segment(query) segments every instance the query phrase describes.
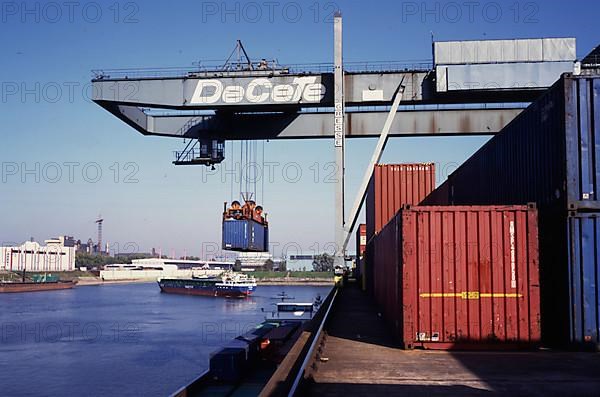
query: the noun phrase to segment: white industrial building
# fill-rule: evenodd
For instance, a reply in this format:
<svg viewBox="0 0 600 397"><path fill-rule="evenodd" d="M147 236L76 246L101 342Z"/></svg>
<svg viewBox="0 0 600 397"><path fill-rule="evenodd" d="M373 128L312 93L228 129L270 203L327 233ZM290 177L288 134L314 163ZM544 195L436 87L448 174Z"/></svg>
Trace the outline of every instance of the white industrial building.
<svg viewBox="0 0 600 397"><path fill-rule="evenodd" d="M204 269L227 270L233 269L234 261L216 261L194 260L171 259L167 258L146 258L142 259L136 259L132 260L132 265L140 268L144 268L148 269L152 268L161 270L165 269Z"/></svg>
<svg viewBox="0 0 600 397"><path fill-rule="evenodd" d="M75 249L72 238L63 236L45 241L45 247L36 242L30 241L26 242L19 246L3 247L0 248L0 270L11 271L70 271L75 270Z"/></svg>
<svg viewBox="0 0 600 397"><path fill-rule="evenodd" d="M240 252L237 258L237 260L241 266L241 271L257 271L266 270L268 262L272 262L273 270L278 270L281 265L282 259L278 258L274 258L273 255L268 252Z"/></svg>
<svg viewBox="0 0 600 397"><path fill-rule="evenodd" d="M106 265L100 273L101 279L106 281L113 280L155 280L159 278L170 277L188 278L194 276L216 276L222 273L223 271L232 269L234 265L234 261L208 261L182 260L162 258L133 259L131 264L114 264Z"/></svg>

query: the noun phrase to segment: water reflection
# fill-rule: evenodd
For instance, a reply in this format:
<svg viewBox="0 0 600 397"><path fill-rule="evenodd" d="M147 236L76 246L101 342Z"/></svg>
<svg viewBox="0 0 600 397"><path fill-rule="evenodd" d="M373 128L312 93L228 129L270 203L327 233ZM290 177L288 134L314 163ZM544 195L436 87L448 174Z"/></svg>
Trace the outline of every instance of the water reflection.
<svg viewBox="0 0 600 397"><path fill-rule="evenodd" d="M277 301L271 298L282 292L295 297L297 302L312 302L318 293L325 296L330 287L282 287L260 286L251 298L241 300L194 296L185 296L161 293L155 283L145 284L78 287L71 290L20 294L0 294L0 359L2 395L40 395L53 396L76 395L165 396L191 380L207 368L209 354L239 334L246 332L264 319L267 310Z"/></svg>

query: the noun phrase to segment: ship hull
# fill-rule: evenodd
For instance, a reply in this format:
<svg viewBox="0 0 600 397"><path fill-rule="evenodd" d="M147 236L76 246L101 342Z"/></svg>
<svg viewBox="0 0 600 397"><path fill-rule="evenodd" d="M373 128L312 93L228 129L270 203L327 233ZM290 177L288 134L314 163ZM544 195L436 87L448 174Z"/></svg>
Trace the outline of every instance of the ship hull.
<svg viewBox="0 0 600 397"><path fill-rule="evenodd" d="M201 296L223 297L236 298L244 298L249 296L253 293L250 291L243 291L229 290L225 291L219 290L199 289L172 287L160 286L161 292L167 293L188 295Z"/></svg>
<svg viewBox="0 0 600 397"><path fill-rule="evenodd" d="M59 290L70 289L74 287L75 283L71 282L47 282L41 283L29 282L19 283L0 283L0 293L14 293L33 292L46 291Z"/></svg>
<svg viewBox="0 0 600 397"><path fill-rule="evenodd" d="M161 292L186 295L205 296L217 297L240 298L244 298L249 296L253 293L255 286L242 285L232 286L228 286L220 285L215 282L211 282L195 280L163 280L158 282Z"/></svg>

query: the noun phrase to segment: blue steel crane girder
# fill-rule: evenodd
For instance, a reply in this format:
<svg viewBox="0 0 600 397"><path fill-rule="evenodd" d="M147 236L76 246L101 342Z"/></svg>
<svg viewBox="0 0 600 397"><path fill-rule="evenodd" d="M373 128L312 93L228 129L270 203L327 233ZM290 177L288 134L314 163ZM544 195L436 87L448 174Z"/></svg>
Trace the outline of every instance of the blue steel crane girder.
<svg viewBox="0 0 600 397"><path fill-rule="evenodd" d="M99 104L109 103L161 109L202 110L228 109L234 111L278 111L314 107L333 107L333 73L275 76L192 78L144 78L112 79L106 78L93 80L93 90L92 99ZM435 74L429 71L400 71L394 72L345 74L344 78L345 94L345 106L361 106L390 105L395 89L404 77L405 93L402 104L488 103L505 102L529 102L536 98L545 87L535 87L495 90L475 90L436 92Z"/></svg>
<svg viewBox="0 0 600 397"><path fill-rule="evenodd" d="M333 112L281 112L273 113L255 112L238 113L224 112L196 116L182 115L148 115L135 106L117 105L105 102L104 107L117 117L145 135L185 138L210 138L228 140L263 139L296 139L333 138ZM512 108L484 109L407 110L403 110L400 117L395 118L390 131L390 136L457 135L487 135L497 133L523 110L521 106ZM388 113L386 109L345 114L346 138L367 137L378 137Z"/></svg>
<svg viewBox="0 0 600 397"><path fill-rule="evenodd" d="M261 107L270 107L279 108L292 105L306 107L333 106L333 73L264 76L261 74L250 76L245 73L239 77L222 77L218 74L210 78L183 78L97 79L93 80L93 100L157 107L168 109L200 109L239 108L248 110ZM409 77L404 79L411 82L413 100L419 101L422 96L420 91L427 73L419 72L400 72L402 73L356 74L346 76L347 96L347 103L384 103L391 101L394 88L406 73Z"/></svg>
<svg viewBox="0 0 600 397"><path fill-rule="evenodd" d="M192 74L185 77L132 78L123 76L116 78L105 77L93 79L93 100L101 106L143 134L164 136L197 138L210 137L229 140L246 139L266 139L328 138L333 136L333 73L288 74L263 71L244 71L239 73L228 71L197 76ZM529 102L539 95L542 89L528 89L449 92L436 93L434 72L420 70L416 71L357 72L344 75L345 105L349 110L345 118L347 137L378 136L388 111L380 107L390 105L396 88L402 79L405 89L402 105L514 102L519 104L499 109L442 109L404 110L390 131L390 136L417 135L494 134L506 125L523 107L521 103Z"/></svg>

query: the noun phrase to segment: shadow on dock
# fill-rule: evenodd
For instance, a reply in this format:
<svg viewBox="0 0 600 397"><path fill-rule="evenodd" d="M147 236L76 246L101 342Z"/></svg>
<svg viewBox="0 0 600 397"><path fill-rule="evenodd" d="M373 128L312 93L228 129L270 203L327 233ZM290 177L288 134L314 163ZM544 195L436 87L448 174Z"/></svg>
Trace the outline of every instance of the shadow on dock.
<svg viewBox="0 0 600 397"><path fill-rule="evenodd" d="M338 396L342 394L349 396L413 396L422 397L451 396L469 397L474 396L492 396L496 394L487 390L483 390L461 385L449 386L420 385L372 384L332 383L330 384L319 384L318 387L313 386L306 395L331 396Z"/></svg>
<svg viewBox="0 0 600 397"><path fill-rule="evenodd" d="M600 396L600 354L554 351L505 352L469 351L402 350L386 324L378 313L377 307L371 298L352 284L340 290L338 298L325 328L325 332L298 395L315 396L372 396L376 395L433 396Z"/></svg>

